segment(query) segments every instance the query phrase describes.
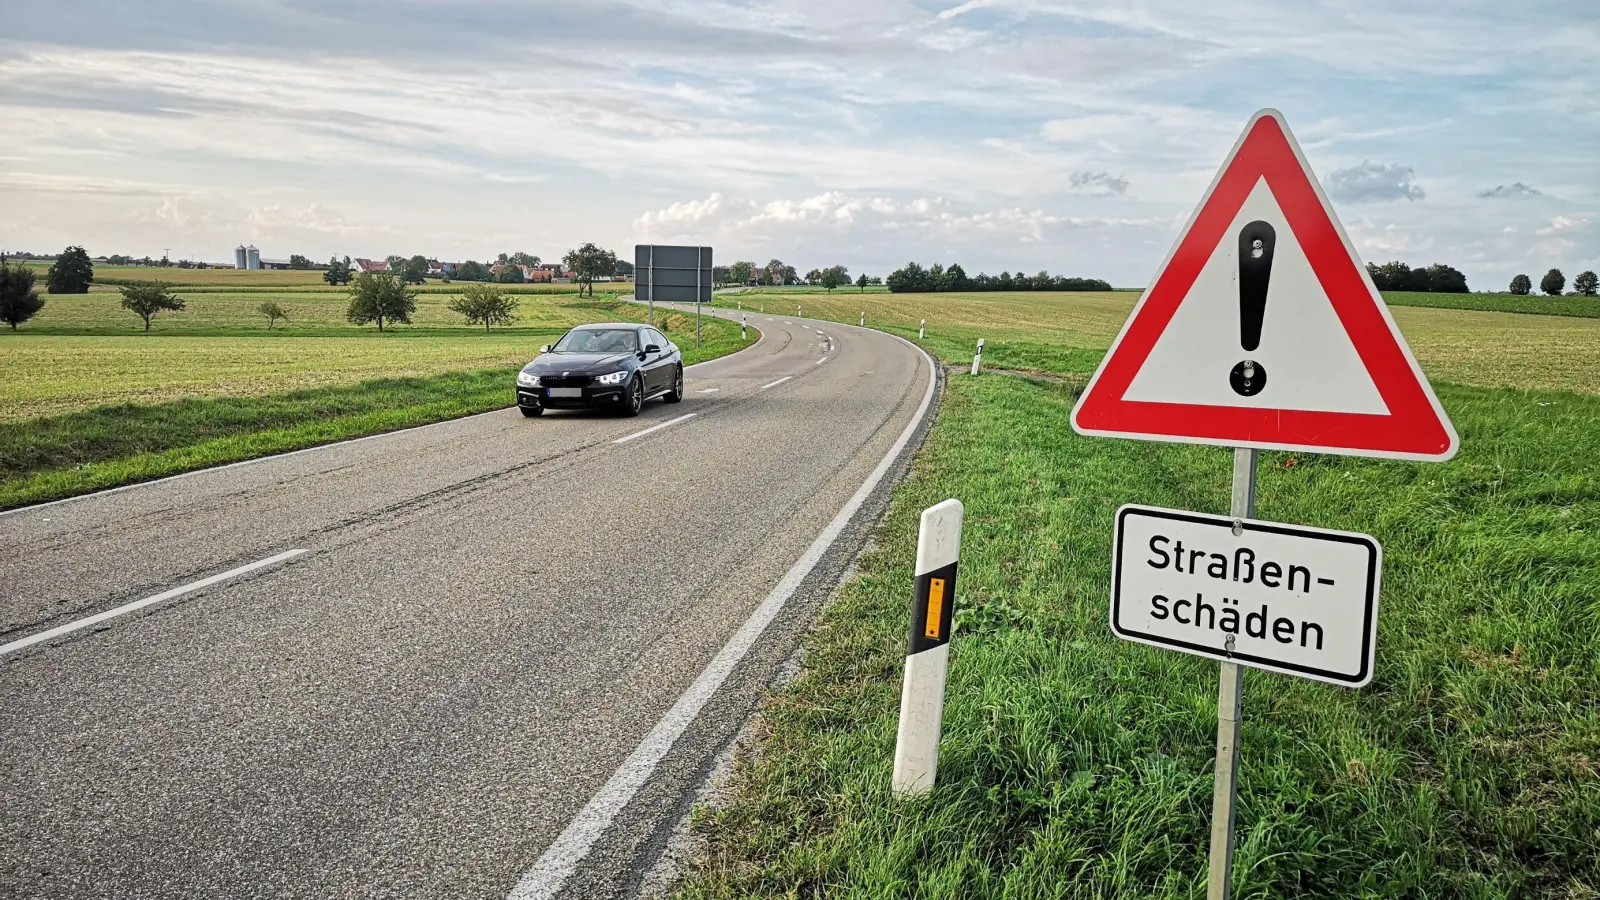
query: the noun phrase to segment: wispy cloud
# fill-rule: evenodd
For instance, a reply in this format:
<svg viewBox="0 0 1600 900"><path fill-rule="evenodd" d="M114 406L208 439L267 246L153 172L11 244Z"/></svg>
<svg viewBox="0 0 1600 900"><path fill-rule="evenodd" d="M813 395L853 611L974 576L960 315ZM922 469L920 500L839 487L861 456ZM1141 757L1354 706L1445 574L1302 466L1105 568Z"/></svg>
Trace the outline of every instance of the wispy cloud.
<svg viewBox="0 0 1600 900"><path fill-rule="evenodd" d="M1508 185L1502 184L1480 192L1478 196L1484 198L1504 198L1524 196L1543 196L1543 192L1519 181Z"/></svg>

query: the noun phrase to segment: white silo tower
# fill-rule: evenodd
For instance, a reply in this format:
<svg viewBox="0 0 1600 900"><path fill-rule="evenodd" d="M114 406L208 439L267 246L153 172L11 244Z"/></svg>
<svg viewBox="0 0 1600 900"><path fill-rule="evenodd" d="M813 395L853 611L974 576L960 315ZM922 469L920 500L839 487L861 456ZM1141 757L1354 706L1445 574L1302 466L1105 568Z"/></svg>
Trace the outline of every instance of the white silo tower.
<svg viewBox="0 0 1600 900"><path fill-rule="evenodd" d="M261 269L261 264L259 250L254 245L250 245L246 250L246 267L251 270L257 270Z"/></svg>
<svg viewBox="0 0 1600 900"><path fill-rule="evenodd" d="M235 249L235 268L241 270L248 268L248 260L246 246L241 244Z"/></svg>

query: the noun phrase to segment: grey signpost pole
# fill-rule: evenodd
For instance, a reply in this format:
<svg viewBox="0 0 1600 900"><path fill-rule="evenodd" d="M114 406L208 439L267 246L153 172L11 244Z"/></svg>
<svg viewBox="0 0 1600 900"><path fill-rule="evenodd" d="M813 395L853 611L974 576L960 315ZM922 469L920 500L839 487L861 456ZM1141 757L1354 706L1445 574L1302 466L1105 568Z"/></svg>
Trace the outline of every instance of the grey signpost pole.
<svg viewBox="0 0 1600 900"><path fill-rule="evenodd" d="M701 294L702 270L701 253L704 248L696 247L696 349L701 348Z"/></svg>
<svg viewBox="0 0 1600 900"><path fill-rule="evenodd" d="M650 245L648 257L647 274L648 272L647 305L648 310L647 323L653 327L653 297L655 282L653 263L653 255L654 245Z"/></svg>
<svg viewBox="0 0 1600 900"><path fill-rule="evenodd" d="M1228 900L1231 888L1231 871L1234 848L1240 714L1242 694L1242 672L1238 663L1224 662L1220 664L1217 741L1207 896L1207 900ZM1257 451L1253 449L1235 448L1233 465L1231 515L1237 518L1253 518L1256 483ZM1227 643L1231 651L1232 636ZM1235 534L1240 532L1236 523Z"/></svg>

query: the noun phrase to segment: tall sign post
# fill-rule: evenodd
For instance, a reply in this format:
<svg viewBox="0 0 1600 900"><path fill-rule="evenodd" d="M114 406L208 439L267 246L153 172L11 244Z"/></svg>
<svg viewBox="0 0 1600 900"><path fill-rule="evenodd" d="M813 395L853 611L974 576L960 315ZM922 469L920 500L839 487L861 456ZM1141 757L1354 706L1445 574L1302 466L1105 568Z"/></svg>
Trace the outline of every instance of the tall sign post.
<svg viewBox="0 0 1600 900"><path fill-rule="evenodd" d="M712 301L712 247L702 246L635 245L635 272L643 274L644 295L650 308L649 321L653 326L653 303L657 299L674 304L694 302L696 311L696 347L700 348L702 340L702 305ZM641 284L636 275L635 295L639 296Z"/></svg>
<svg viewBox="0 0 1600 900"><path fill-rule="evenodd" d="M1072 427L1085 435L1234 447L1230 516L1126 506L1116 516L1110 623L1117 637L1219 660L1218 727L1207 897L1226 900L1231 890L1243 665L1358 688L1373 678L1382 547L1368 535L1257 521L1254 517L1256 455L1263 448L1437 462L1454 456L1460 441L1383 302L1280 113L1266 108L1252 117L1159 272L1136 306L1072 411Z"/></svg>

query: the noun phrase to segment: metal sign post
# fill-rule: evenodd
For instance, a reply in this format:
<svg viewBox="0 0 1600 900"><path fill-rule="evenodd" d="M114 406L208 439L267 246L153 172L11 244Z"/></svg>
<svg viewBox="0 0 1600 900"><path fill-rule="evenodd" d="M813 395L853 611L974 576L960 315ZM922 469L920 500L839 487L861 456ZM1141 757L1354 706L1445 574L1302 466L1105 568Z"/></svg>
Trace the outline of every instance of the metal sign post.
<svg viewBox="0 0 1600 900"><path fill-rule="evenodd" d="M648 312L647 323L653 327L653 298L656 280L655 277L653 261L654 253L654 246L652 245L649 250L649 262L647 274L648 279L647 298L647 304Z"/></svg>
<svg viewBox="0 0 1600 900"><path fill-rule="evenodd" d="M1235 831L1238 759L1239 717L1242 694L1242 672L1238 663L1224 662L1220 664L1217 742L1207 896L1208 900L1227 900L1230 893ZM1231 513L1236 519L1253 518L1256 486L1257 450L1236 447L1233 467Z"/></svg>
<svg viewBox="0 0 1600 900"><path fill-rule="evenodd" d="M695 299L696 305L696 349L701 348L701 300L702 270L698 254L703 248L697 247Z"/></svg>

